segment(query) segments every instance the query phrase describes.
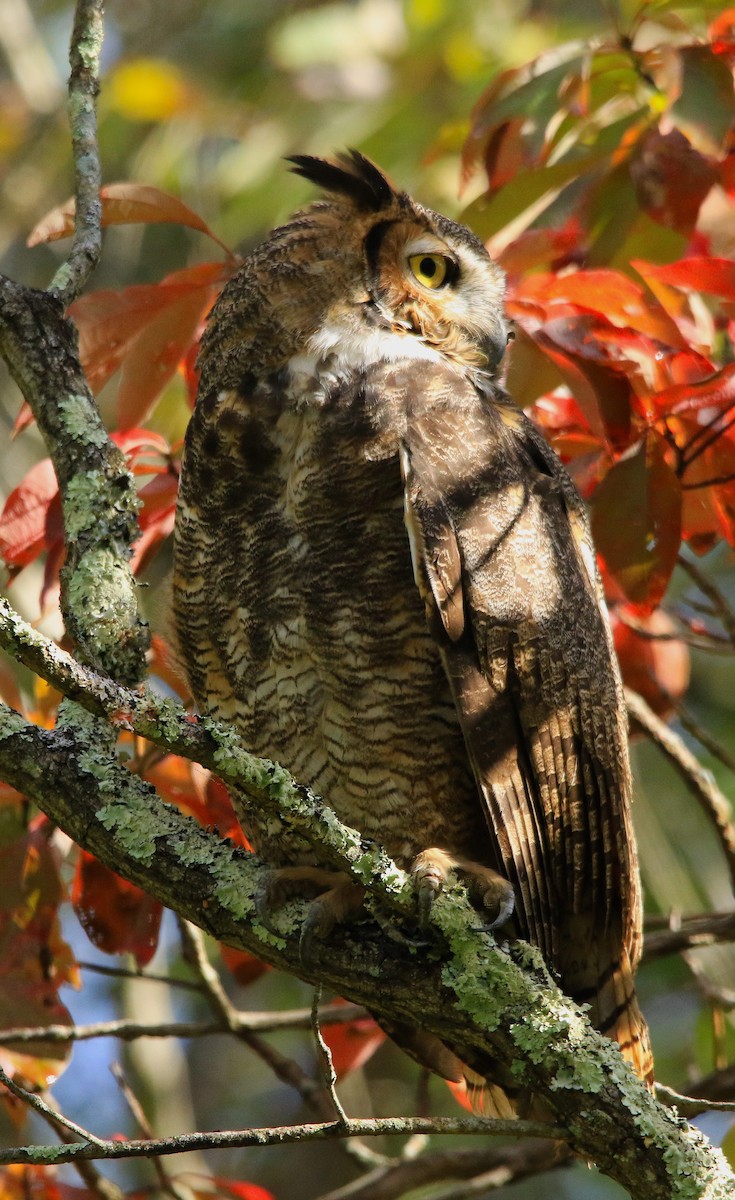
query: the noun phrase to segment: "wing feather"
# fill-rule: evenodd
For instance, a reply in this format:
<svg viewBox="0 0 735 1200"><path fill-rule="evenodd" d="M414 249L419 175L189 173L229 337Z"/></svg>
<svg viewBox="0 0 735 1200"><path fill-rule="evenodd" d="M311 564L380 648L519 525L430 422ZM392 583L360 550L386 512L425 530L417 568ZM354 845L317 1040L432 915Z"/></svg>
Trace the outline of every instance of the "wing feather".
<svg viewBox="0 0 735 1200"><path fill-rule="evenodd" d="M629 784L620 710L620 692L584 507L557 458L525 417L509 423L484 396L479 404L462 395L463 406L447 396L409 416L402 449L407 519L417 582L445 665L500 866L514 885L521 927L562 974L571 952L563 922L588 913L595 928L616 928L629 949L638 901L634 870L621 886L630 865Z"/></svg>

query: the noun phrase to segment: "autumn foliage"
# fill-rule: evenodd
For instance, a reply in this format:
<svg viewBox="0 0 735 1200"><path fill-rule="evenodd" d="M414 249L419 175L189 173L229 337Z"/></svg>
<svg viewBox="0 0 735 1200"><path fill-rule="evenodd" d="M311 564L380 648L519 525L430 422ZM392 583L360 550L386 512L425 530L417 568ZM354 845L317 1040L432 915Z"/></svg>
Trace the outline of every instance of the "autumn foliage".
<svg viewBox="0 0 735 1200"><path fill-rule="evenodd" d="M464 183L483 177L485 192L462 214L508 273L507 308L515 329L506 382L563 459L589 506L624 677L661 712L670 712L688 685L687 635L714 636L713 621L685 608L660 609L683 546L699 557L723 541L735 548L735 286L733 201L735 197L735 8L722 13L701 37L670 13L667 40L652 40L645 7L624 35L560 47L496 78L474 107L462 160ZM191 406L196 392L196 344L208 309L239 261L190 207L153 187L118 182L103 189L103 223L182 223L218 245L217 258L175 271L157 283L88 293L72 306L84 369L95 395L118 376L113 437L139 483L141 536L132 561L143 575L172 532L181 444L157 430L156 407L164 390L175 387ZM66 1021L57 987L76 981L74 961L60 934L57 909L65 894L44 818L24 825L21 798L5 788L0 803L16 823L4 822L0 851L1 1027ZM38 559L44 563L38 610L54 611L64 553L59 492L49 458L36 464L7 499L0 518L0 551L11 581ZM75 858L71 900L84 929L95 944L111 954L130 953L142 968L156 949L161 907L80 850ZM226 791L201 770L130 738L122 744L131 769L151 780L165 799L243 844ZM0 1048L0 1064L41 1086L61 1071L70 1047L58 1044L28 1053ZM363 1062L383 1038L370 1021L329 1033L339 1074ZM187 699L165 641L156 637L150 662L153 681ZM65 204L45 217L29 236L31 246L66 236L73 230L73 205ZM223 948L222 960L240 982L249 982L266 969L250 957ZM52 720L54 699L40 689L32 716ZM19 704L9 675L0 682L6 701ZM31 419L24 408L15 424L18 437Z"/></svg>

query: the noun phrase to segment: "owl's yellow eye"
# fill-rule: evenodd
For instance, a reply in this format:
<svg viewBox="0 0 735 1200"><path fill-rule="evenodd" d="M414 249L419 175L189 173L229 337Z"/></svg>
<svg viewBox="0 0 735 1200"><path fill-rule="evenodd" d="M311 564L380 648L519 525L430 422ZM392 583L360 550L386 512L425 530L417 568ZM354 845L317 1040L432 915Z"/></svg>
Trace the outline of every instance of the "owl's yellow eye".
<svg viewBox="0 0 735 1200"><path fill-rule="evenodd" d="M408 263L415 278L424 286L430 289L438 289L448 282L452 263L451 259L438 253L420 253L409 256Z"/></svg>

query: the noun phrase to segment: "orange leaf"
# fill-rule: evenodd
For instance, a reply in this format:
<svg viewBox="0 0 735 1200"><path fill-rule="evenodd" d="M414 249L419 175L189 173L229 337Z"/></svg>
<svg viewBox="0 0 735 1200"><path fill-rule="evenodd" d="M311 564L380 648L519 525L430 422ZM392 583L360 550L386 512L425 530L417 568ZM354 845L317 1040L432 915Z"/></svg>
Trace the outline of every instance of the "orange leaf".
<svg viewBox="0 0 735 1200"><path fill-rule="evenodd" d="M64 982L77 982L76 967L70 950L61 937L57 908L63 897L57 855L49 844L47 823L42 817L20 836L0 846L0 1029L31 1025L71 1024L71 1018L65 1006L59 1001L57 988ZM10 1072L17 1071L37 1086L46 1088L62 1071L71 1049L69 1043L34 1043L33 1048L11 1045L0 1048L0 1061Z"/></svg>
<svg viewBox="0 0 735 1200"><path fill-rule="evenodd" d="M101 187L102 226L135 223L172 223L189 227L204 233L227 250L203 219L179 199L152 186L129 182L118 182ZM63 204L53 209L34 227L27 240L29 247L71 236L75 228L75 200L71 198Z"/></svg>
<svg viewBox="0 0 735 1200"><path fill-rule="evenodd" d="M83 296L71 306L70 312L79 326L81 360L92 391L97 394L122 364L123 370L118 399L121 429L128 431L141 421L188 351L200 320L210 307L218 286L228 271L221 263L211 262L173 273L156 285L134 285L120 292L102 291Z"/></svg>
<svg viewBox="0 0 735 1200"><path fill-rule="evenodd" d="M597 549L609 571L627 598L640 612L650 612L658 605L664 594L676 561L681 539L681 487L678 479L666 460L666 446L654 433L648 433L632 451L615 463L592 497L592 527Z"/></svg>
<svg viewBox="0 0 735 1200"><path fill-rule="evenodd" d="M72 889L73 906L83 928L94 945L110 954L132 953L139 968L145 966L155 954L163 908L161 904L134 885L124 880L86 851L81 850L77 862Z"/></svg>

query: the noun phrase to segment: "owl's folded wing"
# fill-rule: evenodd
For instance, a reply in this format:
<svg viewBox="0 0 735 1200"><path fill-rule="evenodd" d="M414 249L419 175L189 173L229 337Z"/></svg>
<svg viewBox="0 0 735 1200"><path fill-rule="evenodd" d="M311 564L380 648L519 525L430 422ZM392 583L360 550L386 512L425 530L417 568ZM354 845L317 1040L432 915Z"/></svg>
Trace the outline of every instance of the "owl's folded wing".
<svg viewBox="0 0 735 1200"><path fill-rule="evenodd" d="M613 941L621 939L634 959L638 904L628 816L629 783L619 689L606 622L601 612L593 553L582 503L555 456L524 417L493 413L488 406L476 413L472 438L458 432L456 410L435 408L409 421L402 450L407 522L417 583L425 601L430 627L439 645L494 842L495 864L512 882L524 933L540 946L548 960L569 976L573 953L567 944L585 926L583 939L614 926Z"/></svg>

